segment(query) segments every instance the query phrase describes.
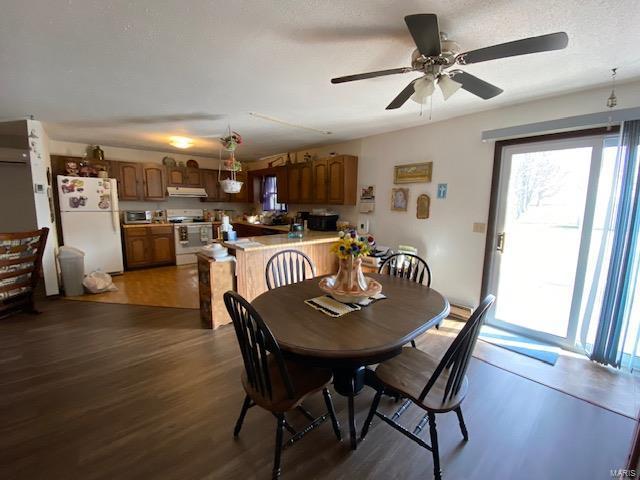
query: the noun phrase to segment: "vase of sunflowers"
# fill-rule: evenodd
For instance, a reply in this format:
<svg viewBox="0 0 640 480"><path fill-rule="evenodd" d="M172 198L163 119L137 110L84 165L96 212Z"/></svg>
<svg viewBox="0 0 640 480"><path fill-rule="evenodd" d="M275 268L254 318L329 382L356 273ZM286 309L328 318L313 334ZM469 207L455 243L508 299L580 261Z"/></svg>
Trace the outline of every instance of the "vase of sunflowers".
<svg viewBox="0 0 640 480"><path fill-rule="evenodd" d="M374 237L358 235L356 231L340 232L340 239L332 247L332 252L338 256L339 262L339 269L336 275L323 278L320 283L320 287L335 299L345 303L358 303L380 292L382 287L378 282L370 278L365 277L362 268L362 258L370 254L374 248L375 242Z"/></svg>

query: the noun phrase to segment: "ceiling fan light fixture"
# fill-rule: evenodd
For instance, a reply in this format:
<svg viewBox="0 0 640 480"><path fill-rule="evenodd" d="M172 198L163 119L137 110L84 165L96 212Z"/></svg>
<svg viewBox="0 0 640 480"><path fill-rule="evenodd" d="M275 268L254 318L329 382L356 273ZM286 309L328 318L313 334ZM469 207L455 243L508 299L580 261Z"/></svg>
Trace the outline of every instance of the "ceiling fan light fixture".
<svg viewBox="0 0 640 480"><path fill-rule="evenodd" d="M426 104L427 100L434 93L435 89L434 78L430 75L426 75L415 81L414 86L414 93L410 98L415 102L421 104Z"/></svg>
<svg viewBox="0 0 640 480"><path fill-rule="evenodd" d="M448 74L442 74L438 79L438 85L442 93L443 97L445 101L447 100L462 87L462 84L450 78Z"/></svg>

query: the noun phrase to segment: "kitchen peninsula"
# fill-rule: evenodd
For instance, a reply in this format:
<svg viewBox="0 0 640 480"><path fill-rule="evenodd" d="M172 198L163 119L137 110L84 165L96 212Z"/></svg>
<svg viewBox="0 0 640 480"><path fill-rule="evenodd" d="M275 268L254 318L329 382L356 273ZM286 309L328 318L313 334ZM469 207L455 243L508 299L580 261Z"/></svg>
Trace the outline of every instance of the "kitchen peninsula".
<svg viewBox="0 0 640 480"><path fill-rule="evenodd" d="M330 253L331 246L337 239L337 232L306 231L301 239L289 238L287 233L249 237L247 242L231 243L225 242L224 246L228 248L230 254L235 256L235 282L233 277L234 269L230 267L230 262L219 262L202 253L197 254L200 298L200 313L203 327L214 328L231 322L224 306L223 293L232 287L245 298L250 301L267 290L265 275L266 264L273 255L286 249L295 249L308 255L315 265L317 276L335 273L338 266L337 257Z"/></svg>

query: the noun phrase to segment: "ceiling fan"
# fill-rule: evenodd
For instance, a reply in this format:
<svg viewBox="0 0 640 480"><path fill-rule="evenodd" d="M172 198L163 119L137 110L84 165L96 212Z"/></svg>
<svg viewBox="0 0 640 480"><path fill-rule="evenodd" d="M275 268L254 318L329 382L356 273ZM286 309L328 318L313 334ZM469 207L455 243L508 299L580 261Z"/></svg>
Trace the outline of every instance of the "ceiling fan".
<svg viewBox="0 0 640 480"><path fill-rule="evenodd" d="M456 65L465 65L503 58L533 53L564 49L568 43L568 35L564 32L560 32L518 40L461 53L457 43L448 39L446 33L439 31L437 15L433 14L417 14L405 16L405 21L417 47L412 54L410 67L404 67L345 76L331 79L331 83L335 84L396 74L421 71L424 75L410 82L393 100L386 108L388 110L400 108L409 98L419 103L425 103L433 93L437 84L446 100L461 88L485 100L499 95L503 90L468 73L458 69L451 69Z"/></svg>

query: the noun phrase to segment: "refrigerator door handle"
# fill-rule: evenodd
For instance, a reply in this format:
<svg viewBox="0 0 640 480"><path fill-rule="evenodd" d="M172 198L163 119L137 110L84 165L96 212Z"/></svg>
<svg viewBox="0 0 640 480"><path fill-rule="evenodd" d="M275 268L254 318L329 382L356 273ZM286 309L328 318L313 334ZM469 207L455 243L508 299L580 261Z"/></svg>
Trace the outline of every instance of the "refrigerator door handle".
<svg viewBox="0 0 640 480"><path fill-rule="evenodd" d="M114 232L118 232L118 224L119 220L118 215L118 199L116 191L116 182L109 180L111 184L110 192L112 213L111 217L112 219L112 227Z"/></svg>

